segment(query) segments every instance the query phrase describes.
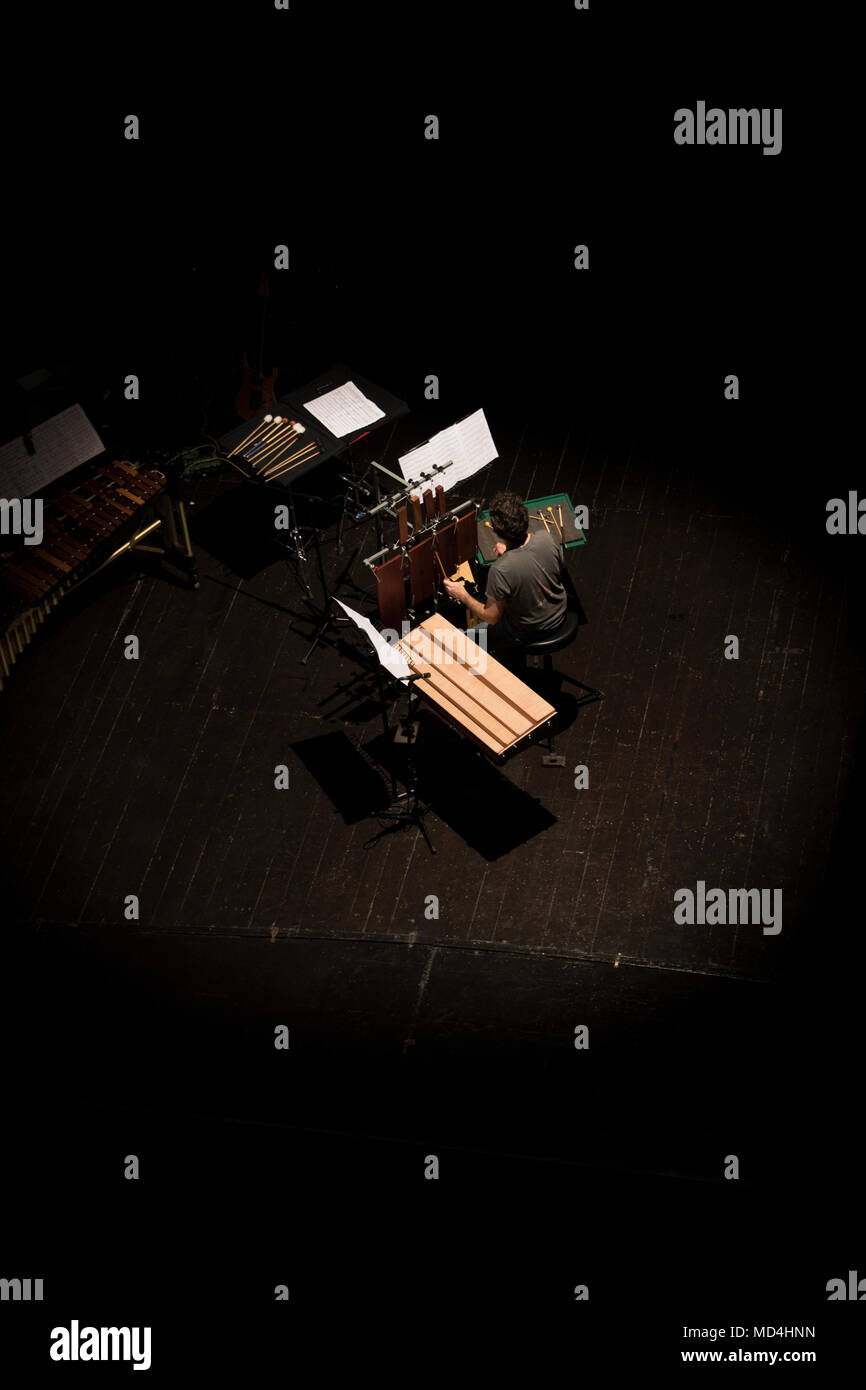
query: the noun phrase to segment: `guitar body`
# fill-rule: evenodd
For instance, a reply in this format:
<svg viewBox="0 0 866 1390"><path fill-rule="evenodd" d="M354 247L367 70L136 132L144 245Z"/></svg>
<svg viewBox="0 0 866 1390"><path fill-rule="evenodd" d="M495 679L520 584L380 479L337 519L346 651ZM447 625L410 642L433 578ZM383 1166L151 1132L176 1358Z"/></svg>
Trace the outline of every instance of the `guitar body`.
<svg viewBox="0 0 866 1390"><path fill-rule="evenodd" d="M243 354L242 378L238 392L235 398L235 407L241 420L248 420L258 413L262 408L274 406L276 402L274 387L278 374L276 366L270 376L254 372L250 366L246 353Z"/></svg>

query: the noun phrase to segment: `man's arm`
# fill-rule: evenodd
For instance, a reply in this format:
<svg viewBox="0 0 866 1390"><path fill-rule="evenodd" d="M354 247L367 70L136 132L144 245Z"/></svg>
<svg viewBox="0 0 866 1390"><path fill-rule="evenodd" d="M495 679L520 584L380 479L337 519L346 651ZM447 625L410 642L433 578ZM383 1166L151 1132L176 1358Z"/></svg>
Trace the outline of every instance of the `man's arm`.
<svg viewBox="0 0 866 1390"><path fill-rule="evenodd" d="M444 586L449 595L461 601L476 618L487 623L491 626L498 622L504 612L505 604L503 600L489 600L486 604L468 594L462 581L453 582L445 579Z"/></svg>

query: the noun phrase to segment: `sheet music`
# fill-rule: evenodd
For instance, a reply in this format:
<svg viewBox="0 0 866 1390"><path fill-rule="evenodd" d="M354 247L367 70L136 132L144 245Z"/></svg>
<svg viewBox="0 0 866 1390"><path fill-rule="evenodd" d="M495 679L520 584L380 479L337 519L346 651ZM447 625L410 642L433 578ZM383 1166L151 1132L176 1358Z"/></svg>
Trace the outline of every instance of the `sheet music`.
<svg viewBox="0 0 866 1390"><path fill-rule="evenodd" d="M385 412L361 392L354 382L349 382L303 404L305 409L336 437L341 437L385 417Z"/></svg>
<svg viewBox="0 0 866 1390"><path fill-rule="evenodd" d="M390 645L380 634L369 619L362 614L350 608L339 599L333 599L371 640L381 664L394 676L401 679L412 676L413 670L397 648Z"/></svg>
<svg viewBox="0 0 866 1390"><path fill-rule="evenodd" d="M103 451L104 446L81 407L76 404L40 425L34 427L30 434L36 452L30 456L21 436L0 448L0 495L9 499L32 496L55 480Z"/></svg>
<svg viewBox="0 0 866 1390"><path fill-rule="evenodd" d="M483 410L481 409L465 419L447 428L422 445L399 458L401 470L408 482L421 488L441 485L447 491L498 457ZM420 475L431 470L434 465L449 465L431 480L423 480Z"/></svg>

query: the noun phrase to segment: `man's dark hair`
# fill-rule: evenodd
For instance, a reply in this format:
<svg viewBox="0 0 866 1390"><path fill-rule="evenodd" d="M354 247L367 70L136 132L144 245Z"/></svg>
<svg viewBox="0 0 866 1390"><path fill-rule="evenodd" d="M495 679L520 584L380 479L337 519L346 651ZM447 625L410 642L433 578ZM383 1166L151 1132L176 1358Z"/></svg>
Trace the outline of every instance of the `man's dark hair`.
<svg viewBox="0 0 866 1390"><path fill-rule="evenodd" d="M525 540L529 529L527 512L519 495L512 492L499 492L490 501L489 518L494 531L505 541L509 548L521 546Z"/></svg>

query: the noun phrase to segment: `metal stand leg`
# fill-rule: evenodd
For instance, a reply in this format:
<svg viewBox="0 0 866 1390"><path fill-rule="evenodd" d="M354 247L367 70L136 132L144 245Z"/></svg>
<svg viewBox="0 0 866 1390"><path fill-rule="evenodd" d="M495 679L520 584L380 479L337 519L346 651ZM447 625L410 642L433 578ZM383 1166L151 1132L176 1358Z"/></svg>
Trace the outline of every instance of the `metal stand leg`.
<svg viewBox="0 0 866 1390"><path fill-rule="evenodd" d="M548 753L542 757L542 765L548 767L565 767L565 759L564 755L555 753L553 728L551 723L548 729Z"/></svg>
<svg viewBox="0 0 866 1390"><path fill-rule="evenodd" d="M349 624L351 620L347 618L335 616L331 609L331 596L328 591L321 554L320 535L319 531L314 531L313 536L316 553L318 573L325 605L321 618L316 628L313 640L305 655L300 659L301 664L305 664L329 627L339 624ZM351 566L354 555L346 568L345 574ZM314 603L309 605L315 608Z"/></svg>
<svg viewBox="0 0 866 1390"><path fill-rule="evenodd" d="M180 524L180 531L182 539L181 553L183 557L190 585L194 589L199 589L199 579L193 551L190 540L183 498L176 498L177 518ZM169 509L173 505L169 500Z"/></svg>
<svg viewBox="0 0 866 1390"><path fill-rule="evenodd" d="M397 795L388 810L371 813L378 819L390 820L394 823L385 827L367 843L374 843L384 835L404 825L412 824L420 831L431 854L436 854L436 850L431 841L424 825L424 818L429 811L429 807L422 805L419 799L417 781L417 771L413 751L415 737L411 736L406 740L407 756L407 766L406 770L407 790ZM417 727L411 719L418 701L410 685L407 713L404 723ZM392 788L394 783L392 773Z"/></svg>

